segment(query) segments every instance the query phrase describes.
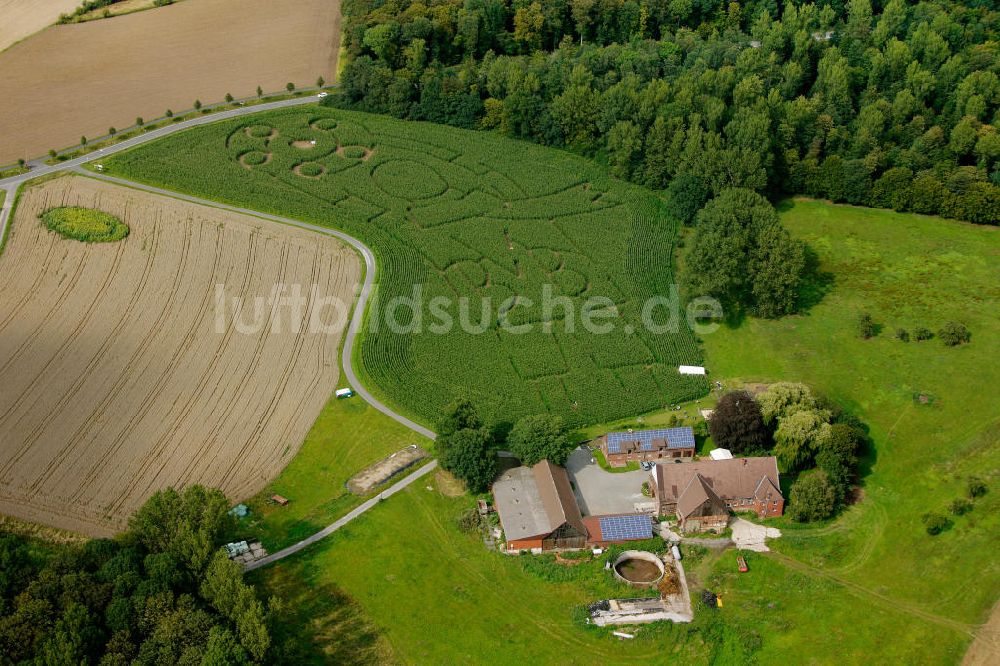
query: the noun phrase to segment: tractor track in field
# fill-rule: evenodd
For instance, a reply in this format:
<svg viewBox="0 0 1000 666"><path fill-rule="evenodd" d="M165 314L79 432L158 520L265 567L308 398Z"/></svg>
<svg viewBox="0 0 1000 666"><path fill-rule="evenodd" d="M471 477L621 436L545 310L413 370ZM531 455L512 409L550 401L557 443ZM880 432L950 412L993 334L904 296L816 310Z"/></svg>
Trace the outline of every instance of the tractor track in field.
<svg viewBox="0 0 1000 666"><path fill-rule="evenodd" d="M87 171L81 168L87 163L193 127L276 109L300 106L314 102L316 98L306 97L235 109L178 123L158 129L78 158L54 165L47 165L37 162L32 163L29 172L0 181L0 188L5 194L3 205L0 209L0 239L5 238L19 187L28 181L42 176L73 172L120 185L211 207L249 215L335 237L347 243L362 256L365 266L364 282L347 328L342 353L342 365L348 382L363 399L379 411L408 428L430 439L435 439L435 433L387 407L373 396L362 384L353 369L352 362L355 341L360 332L364 310L373 289L376 266L373 252L358 240L340 231L309 224L295 220L185 195L165 189ZM284 558L321 539L376 505L366 503L351 513L303 541L268 557L267 562L257 562L258 566ZM436 467L436 463L432 461L381 493L378 497L385 498L397 492ZM86 475L92 483L106 465L106 461L96 461ZM5 325L14 316L10 315L3 320Z"/></svg>
<svg viewBox="0 0 1000 666"><path fill-rule="evenodd" d="M898 600L855 583L782 554L772 551L766 555L789 568L812 577L818 577L836 583L859 598L873 600L890 609L905 613L922 620L953 630L971 637L975 637L981 627L937 615L926 610L915 604Z"/></svg>
<svg viewBox="0 0 1000 666"><path fill-rule="evenodd" d="M148 282L159 236L158 234L153 237L152 245L154 250L149 253L147 263L139 282L139 288L134 293L130 301L123 311L121 318L109 337L114 340L127 323L127 315L133 311L139 299L139 295ZM82 440L83 425L68 441L60 455L53 458L30 488L35 491L47 481L56 468L60 459L69 455ZM85 379L99 362L112 351L112 347L104 344L92 358L59 404L60 409L64 404L69 402L77 395L84 383ZM44 428L51 419L55 418L56 410L54 410L47 419L42 422L33 434L32 442L36 441ZM109 270L109 275L113 273L114 267Z"/></svg>

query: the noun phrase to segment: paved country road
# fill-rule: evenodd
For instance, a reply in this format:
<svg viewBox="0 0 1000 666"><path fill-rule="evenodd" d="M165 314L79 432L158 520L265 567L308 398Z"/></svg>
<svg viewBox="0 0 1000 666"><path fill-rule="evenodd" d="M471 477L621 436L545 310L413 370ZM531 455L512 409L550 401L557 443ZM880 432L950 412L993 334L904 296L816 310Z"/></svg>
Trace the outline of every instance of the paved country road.
<svg viewBox="0 0 1000 666"><path fill-rule="evenodd" d="M348 382L359 396L376 409L408 428L433 440L436 436L434 432L387 407L368 391L354 372L352 361L354 346L360 331L365 308L373 290L376 268L375 258L370 248L357 239L338 230L192 196L107 175L85 171L82 165L192 127L265 111L314 103L316 97L310 96L233 109L180 122L145 133L122 142L77 158L53 165L45 165L34 161L28 173L0 180L0 187L6 194L0 214L0 239L4 238L17 190L26 181L41 176L63 172L72 172L160 195L256 217L335 237L351 246L362 255L365 265L364 281L345 337L342 354L342 365ZM398 492L436 468L438 461L431 461L320 531L295 544L248 565L248 570L262 567L293 554L331 534L375 506L384 499Z"/></svg>
<svg viewBox="0 0 1000 666"><path fill-rule="evenodd" d="M310 231L332 236L354 247L363 257L365 265L364 281L346 334L342 354L342 365L348 381L358 395L378 410L410 429L430 439L435 439L435 433L387 407L365 388L353 370L352 361L354 345L359 334L365 308L373 289L376 267L375 259L371 250L359 240L341 231L304 222L196 197L107 175L89 172L78 166L72 170L80 174L128 187L197 204L221 209L293 226Z"/></svg>
<svg viewBox="0 0 1000 666"><path fill-rule="evenodd" d="M18 187L26 181L50 174L73 170L85 164L171 134L198 126L266 111L314 103L318 100L314 94L303 97L264 103L222 111L171 124L145 132L129 139L91 152L79 157L50 165L45 164L42 158L28 161L29 172L0 180L0 189L6 190L6 197L0 217L0 239L4 236L14 196Z"/></svg>

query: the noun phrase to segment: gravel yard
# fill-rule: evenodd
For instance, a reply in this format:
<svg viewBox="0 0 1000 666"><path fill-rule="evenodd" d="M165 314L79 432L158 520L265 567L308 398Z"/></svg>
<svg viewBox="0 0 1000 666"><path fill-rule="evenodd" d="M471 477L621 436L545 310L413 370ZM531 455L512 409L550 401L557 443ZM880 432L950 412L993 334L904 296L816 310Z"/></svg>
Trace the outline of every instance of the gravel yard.
<svg viewBox="0 0 1000 666"><path fill-rule="evenodd" d="M592 454L585 446L572 452L566 465L581 511L585 515L599 515L619 513L634 513L636 502L650 502L650 498L643 496L641 490L643 482L649 481L650 473L642 470L628 472L612 473L604 470L596 462L592 462Z"/></svg>

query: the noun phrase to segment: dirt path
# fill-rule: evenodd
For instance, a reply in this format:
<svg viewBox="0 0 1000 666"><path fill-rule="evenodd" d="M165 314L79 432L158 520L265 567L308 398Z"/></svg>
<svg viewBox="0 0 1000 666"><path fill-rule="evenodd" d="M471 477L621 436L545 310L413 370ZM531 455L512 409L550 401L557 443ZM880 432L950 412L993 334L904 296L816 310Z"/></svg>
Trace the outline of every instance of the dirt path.
<svg viewBox="0 0 1000 666"><path fill-rule="evenodd" d="M991 666L1000 663L1000 600L994 607L988 620L979 630L974 640L962 661L963 666Z"/></svg>
<svg viewBox="0 0 1000 666"><path fill-rule="evenodd" d="M772 552L767 555L790 568L810 576L827 579L840 585L861 599L873 600L890 609L905 613L918 618L959 632L971 636L976 636L977 626L946 618L927 611L914 604L897 600L832 574L776 552Z"/></svg>
<svg viewBox="0 0 1000 666"><path fill-rule="evenodd" d="M334 533L350 522L376 506L384 500L401 491L430 472L437 468L437 461L432 461L376 496L368 500L341 518L303 540L290 546L251 563L244 568L248 571L257 569L271 564L294 554Z"/></svg>

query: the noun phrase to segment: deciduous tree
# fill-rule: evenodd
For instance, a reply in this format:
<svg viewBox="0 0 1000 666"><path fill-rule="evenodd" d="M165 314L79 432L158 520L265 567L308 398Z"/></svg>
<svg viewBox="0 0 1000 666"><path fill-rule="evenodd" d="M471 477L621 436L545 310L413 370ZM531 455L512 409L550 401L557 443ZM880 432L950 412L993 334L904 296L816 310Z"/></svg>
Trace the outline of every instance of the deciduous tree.
<svg viewBox="0 0 1000 666"><path fill-rule="evenodd" d="M829 480L825 472L818 470L803 475L794 483L790 491L790 514L796 521L807 522L826 519L832 515L836 507L836 490Z"/></svg>
<svg viewBox="0 0 1000 666"><path fill-rule="evenodd" d="M759 454L769 449L771 445L771 431L764 423L760 408L749 392L740 390L728 392L721 397L708 421L709 431L716 447L728 449L736 454Z"/></svg>
<svg viewBox="0 0 1000 666"><path fill-rule="evenodd" d="M448 437L448 444L444 451L439 454L439 460L442 467L463 481L471 492L478 493L488 489L496 476L497 458L495 446L490 433L486 428L465 428L456 431Z"/></svg>
<svg viewBox="0 0 1000 666"><path fill-rule="evenodd" d="M546 414L523 417L516 422L507 439L508 447L520 460L525 465L533 465L544 459L560 466L564 465L573 447L568 438L562 417Z"/></svg>

